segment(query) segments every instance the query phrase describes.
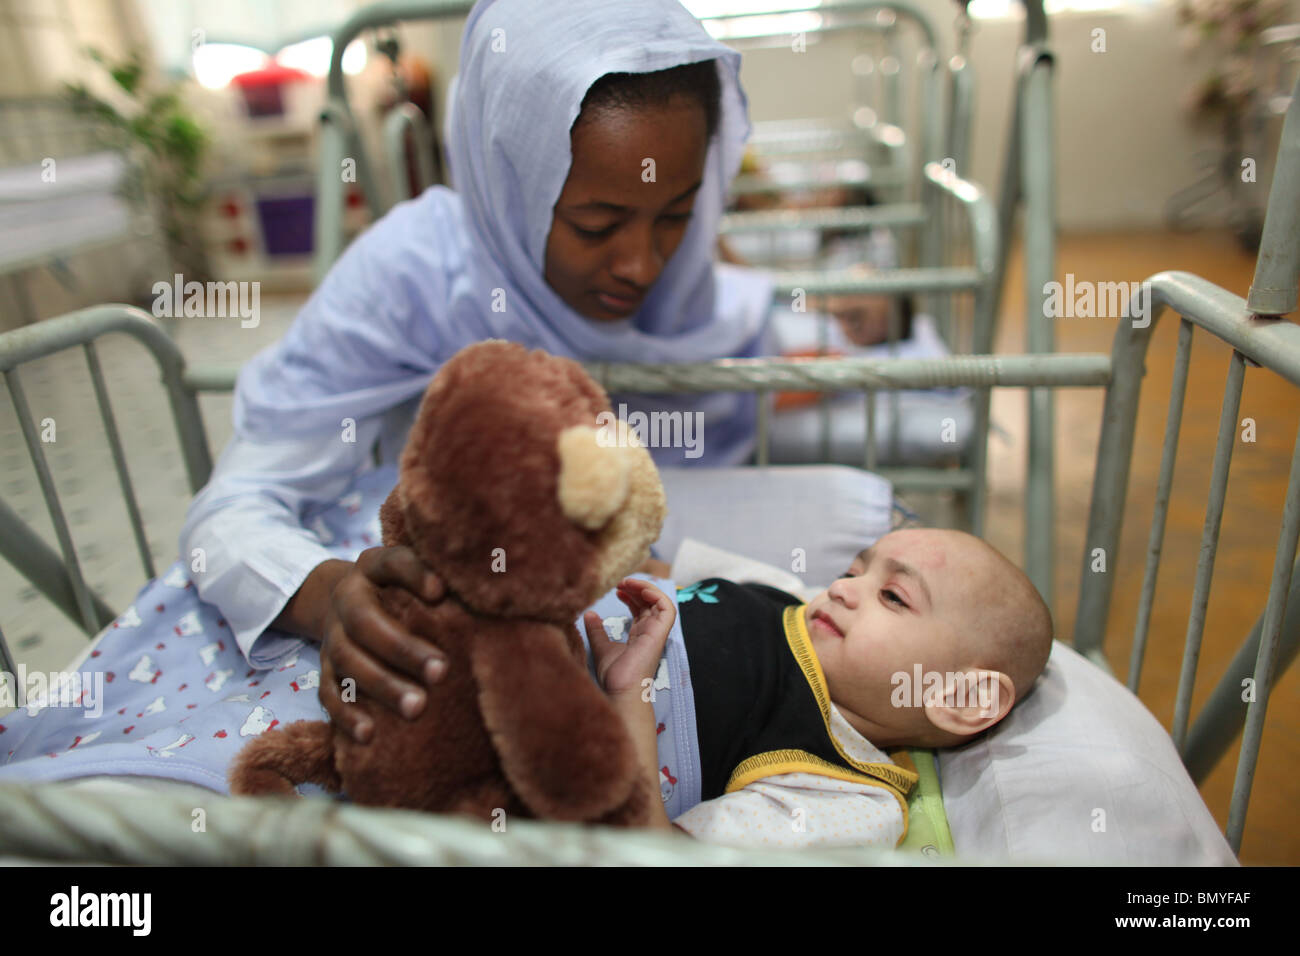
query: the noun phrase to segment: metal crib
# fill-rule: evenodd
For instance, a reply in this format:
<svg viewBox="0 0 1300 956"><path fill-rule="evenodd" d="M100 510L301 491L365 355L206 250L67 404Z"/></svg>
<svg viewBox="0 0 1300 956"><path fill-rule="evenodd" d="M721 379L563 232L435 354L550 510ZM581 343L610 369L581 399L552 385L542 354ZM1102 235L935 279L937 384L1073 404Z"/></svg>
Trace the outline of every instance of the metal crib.
<svg viewBox="0 0 1300 956"><path fill-rule="evenodd" d="M1177 352L1128 680L1134 690L1140 676L1165 530L1192 340L1196 330L1232 347L1174 718L1173 741L1194 779L1201 780L1244 725L1226 836L1235 853L1240 847L1271 689L1300 646L1300 576L1295 573L1300 530L1300 433L1296 439L1266 607L1194 723L1190 711L1221 524L1245 367L1249 362L1300 388L1300 327L1280 317L1297 308L1300 267L1300 88L1297 83L1287 116L1254 279L1246 300L1188 273L1160 272L1143 283L1150 323L1122 322L1110 354L965 355L930 361L808 360L762 359L668 366L597 364L588 369L610 390L646 392L883 390L951 386L977 388L984 398L993 387L1027 388L1047 396L1063 387L1105 388L1105 404L1081 567L1080 598L1071 637L1074 647L1103 667L1115 575L1092 570L1096 548L1117 568L1138 409L1152 331L1170 310L1181 318ZM0 786L0 850L29 857L87 862L233 864L492 863L874 863L915 866L924 860L886 852L815 851L793 856L692 844L655 836L520 822L504 835L456 820L310 801L286 802L210 797L207 835L193 834L189 799L89 796L46 786ZM108 404L94 340L110 331L131 334L155 356L168 397L192 492L203 486L212 466L198 408L198 394L230 387L225 372L191 368L153 318L134 308L107 304L0 335L0 365L57 532L60 555L0 501L0 552L90 636L112 621L114 612L87 587L19 376L23 364L62 349L83 347L146 574L153 573L115 419ZM1239 691L1243 677L1254 681L1255 697L1244 706ZM0 634L0 664L12 671L14 662ZM1047 109L1041 90L1030 97L1031 109ZM766 419L760 420L760 447L766 443Z"/></svg>

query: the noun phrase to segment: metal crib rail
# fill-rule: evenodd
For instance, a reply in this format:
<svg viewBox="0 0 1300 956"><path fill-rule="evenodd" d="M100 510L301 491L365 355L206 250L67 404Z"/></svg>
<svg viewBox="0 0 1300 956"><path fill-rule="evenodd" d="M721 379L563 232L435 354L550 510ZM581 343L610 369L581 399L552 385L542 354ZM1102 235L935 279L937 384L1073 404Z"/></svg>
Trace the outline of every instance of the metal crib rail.
<svg viewBox="0 0 1300 956"><path fill-rule="evenodd" d="M21 384L19 369L24 363L79 345L84 351L124 499L144 570L149 578L156 576L95 344L101 335L117 332L128 333L148 349L158 364L161 380L167 394L192 494L197 492L206 484L213 465L194 389L184 381L185 362L176 344L150 315L132 306L103 304L0 334L0 365L53 523L63 560L5 504L0 501L0 553L25 575L54 605L92 636L117 616L85 583L57 490ZM11 671L13 662L0 637L0 653Z"/></svg>
<svg viewBox="0 0 1300 956"><path fill-rule="evenodd" d="M1166 271L1149 278L1144 286L1143 314L1152 319L1145 327L1123 322L1117 332L1112 355L1113 381L1107 391L1090 508L1074 634L1075 648L1096 660L1101 659L1115 575L1092 572L1093 555L1100 549L1110 568L1116 567L1146 354L1158 319L1168 309L1182 316L1171 394L1128 681L1131 690L1137 691L1163 542L1193 331L1197 326L1232 346L1186 638L1172 732L1173 741L1188 767L1203 776L1215 763L1238 728L1245 724L1226 835L1233 852L1239 851L1268 700L1280 658L1284 667L1295 655L1300 638L1300 615L1286 615L1289 594L1300 581L1294 570L1300 525L1300 433L1295 447L1266 609L1198 721L1196 738L1189 742L1187 726L1218 542L1246 361L1268 369L1300 387L1300 328L1289 322L1254 317L1243 299L1191 274ZM1243 711L1240 681L1254 646L1254 698Z"/></svg>
<svg viewBox="0 0 1300 956"><path fill-rule="evenodd" d="M344 184L340 170L345 157L354 159L357 179L373 219L380 218L390 205L381 194L366 150L347 99L342 62L345 48L365 30L409 20L442 20L468 16L473 0L382 0L353 13L333 35L333 50L327 84L327 102L320 115L319 139L320 161L317 186L313 270L318 283L344 249Z"/></svg>
<svg viewBox="0 0 1300 956"><path fill-rule="evenodd" d="M979 865L977 860L952 861L881 849L815 849L803 851L742 849L682 839L671 834L523 820L509 822L508 831L496 832L482 824L448 816L339 804L325 799L239 798L208 794L197 807L194 799L160 792L146 799L122 794L81 792L50 784L30 786L5 784L0 785L0 853L45 860L135 865L268 866L474 865L481 866L574 866L611 865L790 866L794 865L891 866ZM203 810L203 830L194 828L197 810Z"/></svg>

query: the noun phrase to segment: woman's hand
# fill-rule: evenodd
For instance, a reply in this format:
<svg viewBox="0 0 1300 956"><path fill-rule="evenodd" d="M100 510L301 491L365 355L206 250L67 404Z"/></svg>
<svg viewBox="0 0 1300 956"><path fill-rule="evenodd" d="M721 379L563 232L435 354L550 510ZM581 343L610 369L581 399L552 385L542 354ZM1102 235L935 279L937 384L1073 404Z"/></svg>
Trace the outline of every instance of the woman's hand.
<svg viewBox="0 0 1300 956"><path fill-rule="evenodd" d="M626 643L610 642L598 613L589 610L583 617L600 684L611 697L644 696L640 693L654 677L677 612L672 601L650 582L628 577L618 585L617 595L634 615Z"/></svg>
<svg viewBox="0 0 1300 956"><path fill-rule="evenodd" d="M427 641L407 632L383 609L378 591L385 586L401 586L430 605L439 602L446 592L439 578L425 567L413 550L404 546L370 548L360 554L356 562L328 561L315 568L295 597L310 609L298 612L316 619L298 631L321 640L321 678L319 697L332 721L359 743L365 743L373 729L370 720L350 704L361 692L409 720L419 715L426 704L426 688L441 679L447 666L445 656ZM339 682L346 677L354 681L345 700Z"/></svg>

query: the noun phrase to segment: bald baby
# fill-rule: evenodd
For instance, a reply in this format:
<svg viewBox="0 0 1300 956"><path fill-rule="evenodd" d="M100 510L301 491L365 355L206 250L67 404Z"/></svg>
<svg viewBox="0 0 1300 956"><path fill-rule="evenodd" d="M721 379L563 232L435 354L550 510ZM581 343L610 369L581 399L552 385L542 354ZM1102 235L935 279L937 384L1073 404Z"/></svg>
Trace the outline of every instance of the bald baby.
<svg viewBox="0 0 1300 956"><path fill-rule="evenodd" d="M847 572L805 607L805 621L833 703L856 729L879 747L905 746L938 747L959 745L996 725L1028 691L1046 664L1054 638L1050 610L1023 572L987 542L964 532L940 529L911 529L892 532L855 557Z"/></svg>

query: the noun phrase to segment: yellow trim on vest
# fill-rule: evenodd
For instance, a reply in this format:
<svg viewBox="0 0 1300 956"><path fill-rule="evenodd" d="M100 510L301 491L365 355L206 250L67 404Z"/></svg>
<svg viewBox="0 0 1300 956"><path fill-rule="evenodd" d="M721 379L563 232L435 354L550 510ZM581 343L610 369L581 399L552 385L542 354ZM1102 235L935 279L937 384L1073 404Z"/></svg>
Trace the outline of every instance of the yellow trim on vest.
<svg viewBox="0 0 1300 956"><path fill-rule="evenodd" d="M891 792L898 801L903 814L904 826L898 844L906 838L909 822L907 796L917 784L918 776L915 770L886 763L867 763L856 760L846 753L831 728L830 699L824 674L814 651L804 618L805 605L788 605L783 612L783 624L788 643L808 682L822 714L828 736L840 756L861 774L856 774L828 762L812 754L799 750L774 751L749 757L734 770L725 790L730 793L758 779L784 773L806 772L883 787Z"/></svg>
<svg viewBox="0 0 1300 956"><path fill-rule="evenodd" d="M863 774L856 773L834 764L814 754L798 749L784 749L759 754L746 759L734 771L726 787L726 792L730 793L764 777L790 773L813 773L854 782L868 783L877 786L882 785L880 781Z"/></svg>

